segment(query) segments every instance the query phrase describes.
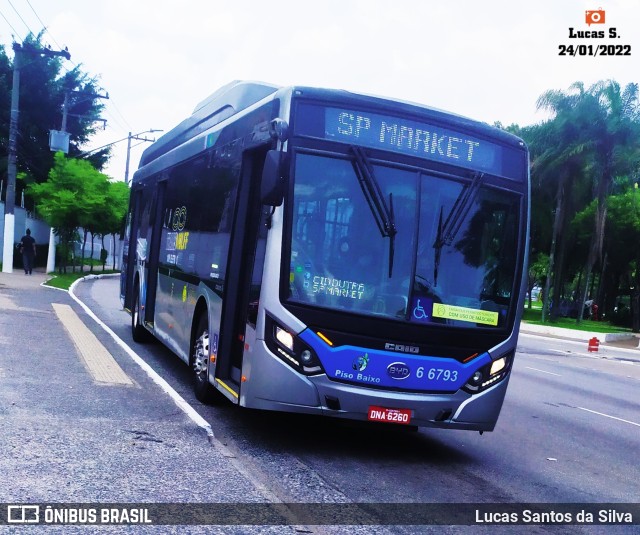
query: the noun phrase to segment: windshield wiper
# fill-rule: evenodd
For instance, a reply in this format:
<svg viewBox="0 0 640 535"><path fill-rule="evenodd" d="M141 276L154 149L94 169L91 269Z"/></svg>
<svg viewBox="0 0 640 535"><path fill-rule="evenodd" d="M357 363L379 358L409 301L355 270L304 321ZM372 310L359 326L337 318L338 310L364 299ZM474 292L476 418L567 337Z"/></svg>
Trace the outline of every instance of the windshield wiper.
<svg viewBox="0 0 640 535"><path fill-rule="evenodd" d="M358 146L350 146L354 156L353 164L356 174L363 192L382 237L389 237L390 241L389 252L389 279L392 275L395 247L395 236L397 233L395 222L393 202L393 196L391 192L389 195L389 204L387 204L379 184L375 177L372 167L363 149Z"/></svg>
<svg viewBox="0 0 640 535"><path fill-rule="evenodd" d="M441 206L439 218L437 235L433 245L435 250L434 269L434 284L437 284L438 272L442 249L445 245L450 246L458 233L469 211L474 200L476 199L483 181L484 173L476 173L473 177L471 184L460 192L447 218L443 224L443 207Z"/></svg>

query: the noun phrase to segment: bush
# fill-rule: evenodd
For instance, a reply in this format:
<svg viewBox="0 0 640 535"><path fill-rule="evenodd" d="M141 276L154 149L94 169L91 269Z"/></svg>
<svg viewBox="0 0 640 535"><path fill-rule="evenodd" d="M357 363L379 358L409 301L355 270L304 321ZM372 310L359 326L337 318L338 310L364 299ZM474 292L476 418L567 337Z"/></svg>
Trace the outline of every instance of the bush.
<svg viewBox="0 0 640 535"><path fill-rule="evenodd" d="M631 328L632 323L631 320L631 309L623 304L619 304L613 311L609 316L609 321L614 325L623 327L627 328Z"/></svg>

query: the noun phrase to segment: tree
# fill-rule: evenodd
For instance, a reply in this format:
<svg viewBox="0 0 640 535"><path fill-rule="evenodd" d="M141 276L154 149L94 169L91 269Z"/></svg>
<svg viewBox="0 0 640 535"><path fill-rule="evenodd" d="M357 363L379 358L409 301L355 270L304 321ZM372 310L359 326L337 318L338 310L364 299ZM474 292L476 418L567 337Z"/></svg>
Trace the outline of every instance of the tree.
<svg viewBox="0 0 640 535"><path fill-rule="evenodd" d="M54 166L51 170L47 181L39 184L35 183L30 185L29 192L36 200L38 211L52 228L60 240L61 259L60 266L60 271L66 273L69 255L73 255L73 245L77 237L78 229L89 221L99 209L107 203L107 192L108 177L98 171L88 161L66 158L62 152L57 152L54 158Z"/></svg>
<svg viewBox="0 0 640 535"><path fill-rule="evenodd" d="M126 213L128 208L130 190L124 182L107 182L106 196L105 203L94 210L93 217L94 223L92 227L95 235L100 236L102 245L101 257L104 271L105 267L107 252L104 245L104 237L109 234L113 235L114 250L113 252L114 264L113 268L115 271L115 235L122 230Z"/></svg>
<svg viewBox="0 0 640 535"><path fill-rule="evenodd" d="M0 45L0 145L2 149L0 152L0 167L2 170L0 176L6 176L8 151L8 139L10 115L11 88L12 86L12 68L11 63L6 54L4 47Z"/></svg>
<svg viewBox="0 0 640 535"><path fill-rule="evenodd" d="M575 83L566 92L555 90L546 91L538 100L538 107L552 112L553 117L545 123L523 130L523 134L531 149L532 171L532 206L535 214L532 220L532 237L538 232L536 225L545 223L540 213L543 206L555 206L549 250L549 275L545 287L545 296L552 298L552 320L556 313L560 299L563 295L566 280L579 281L573 295L577 296L580 322L581 304L593 285L592 272L596 265L604 266L603 248L604 228L607 216L607 200L615 185L629 183L627 177L638 167L640 160L640 136L638 116L638 89L636 84L629 84L624 90L614 81L604 81L592 86L587 90L582 83ZM590 243L581 250L569 231L571 219L596 197L596 202ZM579 257L584 259L581 266L577 261Z"/></svg>
<svg viewBox="0 0 640 535"><path fill-rule="evenodd" d="M538 100L538 107L552 112L555 116L550 120L535 127L523 130L523 134L530 147L531 152L532 196L532 206L538 212L544 207L555 206L549 249L549 265L543 294L546 300L543 309L543 321L550 304L553 319L556 316L562 294L565 255L568 242L564 232L573 214L583 205L585 194L582 184L589 148L590 109L592 104L581 83L576 83L566 92L551 90L544 93ZM532 234L539 232L534 226Z"/></svg>
<svg viewBox="0 0 640 535"><path fill-rule="evenodd" d="M69 155L77 155L82 151L82 147L95 131L97 119L104 106L98 97L92 96L100 91L97 79L84 74L78 66L61 76L63 59L21 52L20 103L20 112L18 126L18 173L21 178L16 185L16 196L30 184L45 182L54 163L54 157L49 148L49 131L61 129L65 94L69 92L67 130L71 134ZM3 48L0 55L0 145L7 148L9 132L9 113L14 61L10 63ZM109 147L91 157L95 167L102 168L109 159ZM24 40L23 47L40 49L44 48L40 41L42 34L36 36L30 35ZM0 177L6 181L7 164L0 159Z"/></svg>
<svg viewBox="0 0 640 535"><path fill-rule="evenodd" d="M608 274L606 287L598 301L602 311L610 316L618 302L618 296L629 294L631 309L631 326L634 332L640 332L640 250L637 246L640 241L640 192L635 188L620 194L609 196L607 200L607 214L603 243L603 248L607 257L607 268ZM593 224L599 200L595 199L583 211L578 214L572 224L577 240L587 244L592 243Z"/></svg>
<svg viewBox="0 0 640 535"><path fill-rule="evenodd" d="M546 281L549 264L549 258L544 252L538 252L535 259L531 259L528 269L528 273L527 290L529 298L528 301L528 308L532 309L532 291L535 285L544 283ZM542 296L543 306L546 302L546 297L543 292Z"/></svg>
<svg viewBox="0 0 640 535"><path fill-rule="evenodd" d="M606 81L593 85L590 92L598 105L598 109L593 118L594 133L593 138L593 162L596 179L597 201L595 215L595 227L586 267L586 277L583 295L585 301L589 290L589 284L592 270L597 261L602 261L602 255L607 213L607 201L615 176L623 175L634 171L640 163L640 113L637 84L628 84L622 92L619 84L614 81ZM579 322L582 317L582 307L580 307Z"/></svg>

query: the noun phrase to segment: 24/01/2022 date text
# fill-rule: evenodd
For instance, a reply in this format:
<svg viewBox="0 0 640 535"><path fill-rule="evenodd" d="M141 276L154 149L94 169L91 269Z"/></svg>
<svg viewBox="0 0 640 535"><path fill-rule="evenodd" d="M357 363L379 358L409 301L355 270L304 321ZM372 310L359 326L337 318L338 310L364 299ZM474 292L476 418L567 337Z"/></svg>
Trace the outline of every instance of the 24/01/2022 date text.
<svg viewBox="0 0 640 535"><path fill-rule="evenodd" d="M559 55L564 56L631 56L631 45L572 45L559 45Z"/></svg>

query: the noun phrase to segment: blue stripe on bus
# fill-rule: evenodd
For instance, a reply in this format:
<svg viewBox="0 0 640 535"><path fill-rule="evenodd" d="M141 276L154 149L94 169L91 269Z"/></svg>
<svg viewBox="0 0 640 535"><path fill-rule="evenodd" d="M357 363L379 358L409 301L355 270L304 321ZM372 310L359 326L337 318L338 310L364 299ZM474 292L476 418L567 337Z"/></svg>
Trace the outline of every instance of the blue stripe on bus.
<svg viewBox="0 0 640 535"><path fill-rule="evenodd" d="M468 382L475 371L491 362L491 356L486 352L467 363L462 363L452 358L447 358L386 351L347 345L334 348L330 346L311 330L307 329L298 336L314 349L326 372L328 377L341 381L368 386L399 389L409 391L436 391L449 392L456 391Z"/></svg>

